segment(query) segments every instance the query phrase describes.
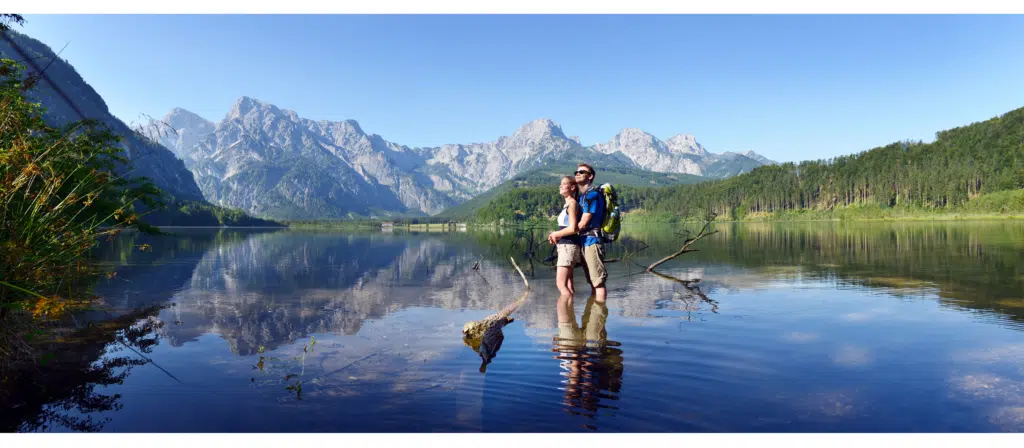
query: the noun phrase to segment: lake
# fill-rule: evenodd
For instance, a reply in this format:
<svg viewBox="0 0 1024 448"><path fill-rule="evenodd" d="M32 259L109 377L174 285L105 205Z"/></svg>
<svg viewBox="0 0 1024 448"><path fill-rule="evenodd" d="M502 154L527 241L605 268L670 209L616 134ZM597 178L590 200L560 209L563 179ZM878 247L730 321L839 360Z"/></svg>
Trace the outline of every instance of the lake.
<svg viewBox="0 0 1024 448"><path fill-rule="evenodd" d="M543 231L483 230L448 232L197 229L169 229L170 237L126 233L96 250L100 263L116 274L95 287L112 311L78 315L72 323L80 328L37 378L47 387L23 388L22 404L2 418L5 431L220 432L996 432L1024 430L1024 221L995 222L717 224L717 233L694 244L699 249L659 266L659 277L642 268L682 246L682 226L630 226L610 249L608 303L594 303L579 268L572 324L559 326L554 270L542 262L551 253ZM524 270L531 288L503 329L504 341L487 363L461 335L463 324L490 315L522 298L526 289L509 256Z"/></svg>

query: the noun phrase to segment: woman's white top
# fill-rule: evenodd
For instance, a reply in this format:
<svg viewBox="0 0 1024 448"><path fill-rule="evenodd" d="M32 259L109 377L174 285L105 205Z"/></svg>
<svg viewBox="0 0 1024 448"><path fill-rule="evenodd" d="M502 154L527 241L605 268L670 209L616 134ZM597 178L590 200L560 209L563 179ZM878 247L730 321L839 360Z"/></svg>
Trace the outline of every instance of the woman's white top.
<svg viewBox="0 0 1024 448"><path fill-rule="evenodd" d="M569 218L567 210L568 206L567 204L561 211L557 218L557 222L559 226L564 228L569 226Z"/></svg>

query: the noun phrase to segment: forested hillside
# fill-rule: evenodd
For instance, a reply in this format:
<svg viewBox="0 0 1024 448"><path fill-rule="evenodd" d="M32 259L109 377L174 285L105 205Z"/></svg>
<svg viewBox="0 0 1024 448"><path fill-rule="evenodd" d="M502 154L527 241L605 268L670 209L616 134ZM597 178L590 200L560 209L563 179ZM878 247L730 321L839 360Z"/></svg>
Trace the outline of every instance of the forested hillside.
<svg viewBox="0 0 1024 448"><path fill-rule="evenodd" d="M1004 213L1024 212L1024 194L1017 190L1024 188L1024 107L989 120L940 132L933 143L900 142L852 155L823 160L762 166L748 173L724 180L663 187L620 187L620 202L625 210L662 218L696 216L710 209L727 219L785 218L803 214L816 218L835 217L851 209L868 209L864 217L888 215L893 212L947 212ZM560 209L555 187L520 189L503 193L478 210L474 217L477 221L547 219Z"/></svg>
<svg viewBox="0 0 1024 448"><path fill-rule="evenodd" d="M456 219L462 219L475 216L480 209L487 206L496 198L507 192L513 191L525 194L524 199L537 196L537 200L550 202L560 209L562 201L557 199L558 185L562 176L571 175L577 169L577 163L568 161L560 161L555 163L519 174L507 181L461 204L450 208L441 213L440 217ZM619 186L664 186L695 183L708 179L704 177L688 174L655 172L617 166L602 167L599 172L601 182L609 182ZM537 187L528 194L523 190L531 187Z"/></svg>

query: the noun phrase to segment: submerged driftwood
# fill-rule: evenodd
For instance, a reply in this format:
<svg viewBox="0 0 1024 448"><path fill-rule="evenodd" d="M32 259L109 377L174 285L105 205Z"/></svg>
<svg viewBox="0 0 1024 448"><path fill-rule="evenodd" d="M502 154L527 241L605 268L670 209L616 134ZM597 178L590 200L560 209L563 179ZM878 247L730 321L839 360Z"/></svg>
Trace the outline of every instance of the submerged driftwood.
<svg viewBox="0 0 1024 448"><path fill-rule="evenodd" d="M480 355L482 362L480 368L480 373L485 373L486 367L496 355L503 341L503 327L508 324L514 322L514 318L510 316L528 297L530 291L529 284L521 270L512 257L511 262L523 279L526 289L521 297L498 312L477 321L470 321L465 324L462 331L464 343Z"/></svg>
<svg viewBox="0 0 1024 448"><path fill-rule="evenodd" d="M528 298L529 291L525 291L519 299L507 306L497 313L488 316L481 320L467 322L463 328L463 342L480 355L482 362L480 368L480 373L485 373L486 367L496 355L502 344L504 338L503 327L508 324L514 322L514 318L509 316Z"/></svg>

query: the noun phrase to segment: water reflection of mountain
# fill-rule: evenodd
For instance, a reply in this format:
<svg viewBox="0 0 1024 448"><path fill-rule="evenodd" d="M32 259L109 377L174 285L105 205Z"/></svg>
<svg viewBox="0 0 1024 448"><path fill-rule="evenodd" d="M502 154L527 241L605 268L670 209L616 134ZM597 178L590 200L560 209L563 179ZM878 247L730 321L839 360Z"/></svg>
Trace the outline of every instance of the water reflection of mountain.
<svg viewBox="0 0 1024 448"><path fill-rule="evenodd" d="M494 262L484 260L480 271L470 269L479 260L472 248L451 244L436 238L383 235L358 235L330 233L285 232L253 236L239 244L220 246L210 251L198 262L188 288L179 294L172 312L175 325L165 326L166 338L174 345L184 344L211 330L221 335L229 342L232 352L243 355L255 353L260 346L271 349L312 333L341 332L354 335L366 319L380 318L398 309L410 307L493 310L503 307L512 296L517 274Z"/></svg>
<svg viewBox="0 0 1024 448"><path fill-rule="evenodd" d="M153 256L162 258L146 265L121 268L122 278L134 276L131 284L113 292L122 299L161 300L174 292L177 306L166 312L168 323L162 331L172 345L181 345L211 331L224 337L235 354L252 354L262 345L270 349L313 333L341 332L355 335L366 319L378 319L408 306L495 311L514 298L521 281L500 254L484 256L479 272L471 269L483 253L510 246L510 236L434 235L281 231L270 233L220 234L221 241L207 246L201 257L195 250L204 236L173 237L173 254L155 246ZM968 308L992 310L1021 320L1019 291L1024 288L1019 267L1024 261L1011 239L1024 236L1020 226L1007 224L996 232L982 232L971 226L886 225L877 227L815 225L720 225L720 233L704 240L700 249L664 266L674 276L704 277L700 290L714 300L716 290L760 286L788 268L798 275L887 290L897 294L905 290L921 294L921 284L934 284L942 303ZM708 311L713 307L676 282L653 278L648 274L628 275L626 265L615 265L613 271L611 303L616 313L631 317L648 317L661 308L689 312ZM624 236L624 242L642 240L653 247L636 260L645 264L678 244L673 234L662 229L648 233L634 231ZM542 299L517 311L517 320L529 327L554 328L550 304ZM553 288L553 274L538 265L533 283L536 297L548 297L543 288ZM132 268L149 272L134 275Z"/></svg>
<svg viewBox="0 0 1024 448"><path fill-rule="evenodd" d="M120 395L105 393L106 386L121 383L134 367L144 364L136 352L145 353L158 343L157 328L163 324L156 318L159 307L188 285L199 261L213 248L239 242L261 230L237 231L224 229L214 230L194 230L174 229L174 236L152 236L129 231L109 241L103 241L91 253L103 269L117 275L100 280L94 289L109 305L105 310L80 313L66 324L70 327L57 341L47 339L37 345L41 362L8 372L0 389L0 427L6 432L64 430L87 432L102 430L107 420L92 415L121 408ZM143 244L149 245L153 250L140 250Z"/></svg>
<svg viewBox="0 0 1024 448"><path fill-rule="evenodd" d="M164 304L177 292L188 287L199 261L210 251L222 246L240 243L250 236L279 230L275 229L234 230L230 229L167 229L171 235L149 235L138 232L126 232L111 240L102 242L93 250L92 256L105 271L116 273L113 277L100 280L94 287L94 291L112 306L119 308L137 308ZM149 245L149 250L141 250L142 245Z"/></svg>
<svg viewBox="0 0 1024 448"><path fill-rule="evenodd" d="M396 320L381 319L403 308L419 307L479 310L478 318L502 308L522 292L521 281L502 254L484 254L491 249L510 247L508 236L368 234L291 231L261 231L205 230L181 231L169 238L127 233L97 250L117 277L102 281L97 290L113 305L126 308L171 301L176 305L159 312L164 325L154 331L175 346L212 332L224 338L236 354L251 354L262 345L269 350L316 333L357 333L366 324L395 333ZM790 287L792 278L832 281L838 287L876 288L888 294L925 296L951 307L983 310L1024 322L1021 296L1024 223L836 225L816 223L808 225L723 225L695 251L665 265L664 272L680 277L702 278L701 289L709 298L727 303L720 291L742 288L760 288L769 283ZM1 421L8 430L37 430L46 422L64 421L66 427L84 430L102 429L102 422L62 420L66 417L45 412L58 406L74 406L76 415L116 408L117 403L94 386L118 382L127 360L110 356L120 343L110 341L135 318L123 315L123 322L113 322L80 347L54 344L54 367L25 377L46 384L46 393L21 395L18 407L7 401ZM562 378L566 410L593 418L613 413L622 381L622 351L609 343L593 352L563 350L565 341L556 340L553 349L566 370ZM624 264L611 265L610 312L630 317L681 316L659 310L709 311L711 305L699 301L680 283L652 277L634 266L632 277ZM515 315L517 324L541 328L546 345L557 327L553 273L538 266L530 299ZM653 247L636 260L645 265L679 246L671 231L661 229L646 233L634 231L623 236L623 243L642 239ZM438 324L428 346L435 348L444 337L446 327ZM576 299L584 298L588 288L580 282ZM458 346L458 326L452 327L453 345ZM139 251L140 244L151 244L153 251ZM471 268L484 255L479 273ZM410 338L423 338L422 333L408 332ZM522 248L511 252L521 261Z"/></svg>

